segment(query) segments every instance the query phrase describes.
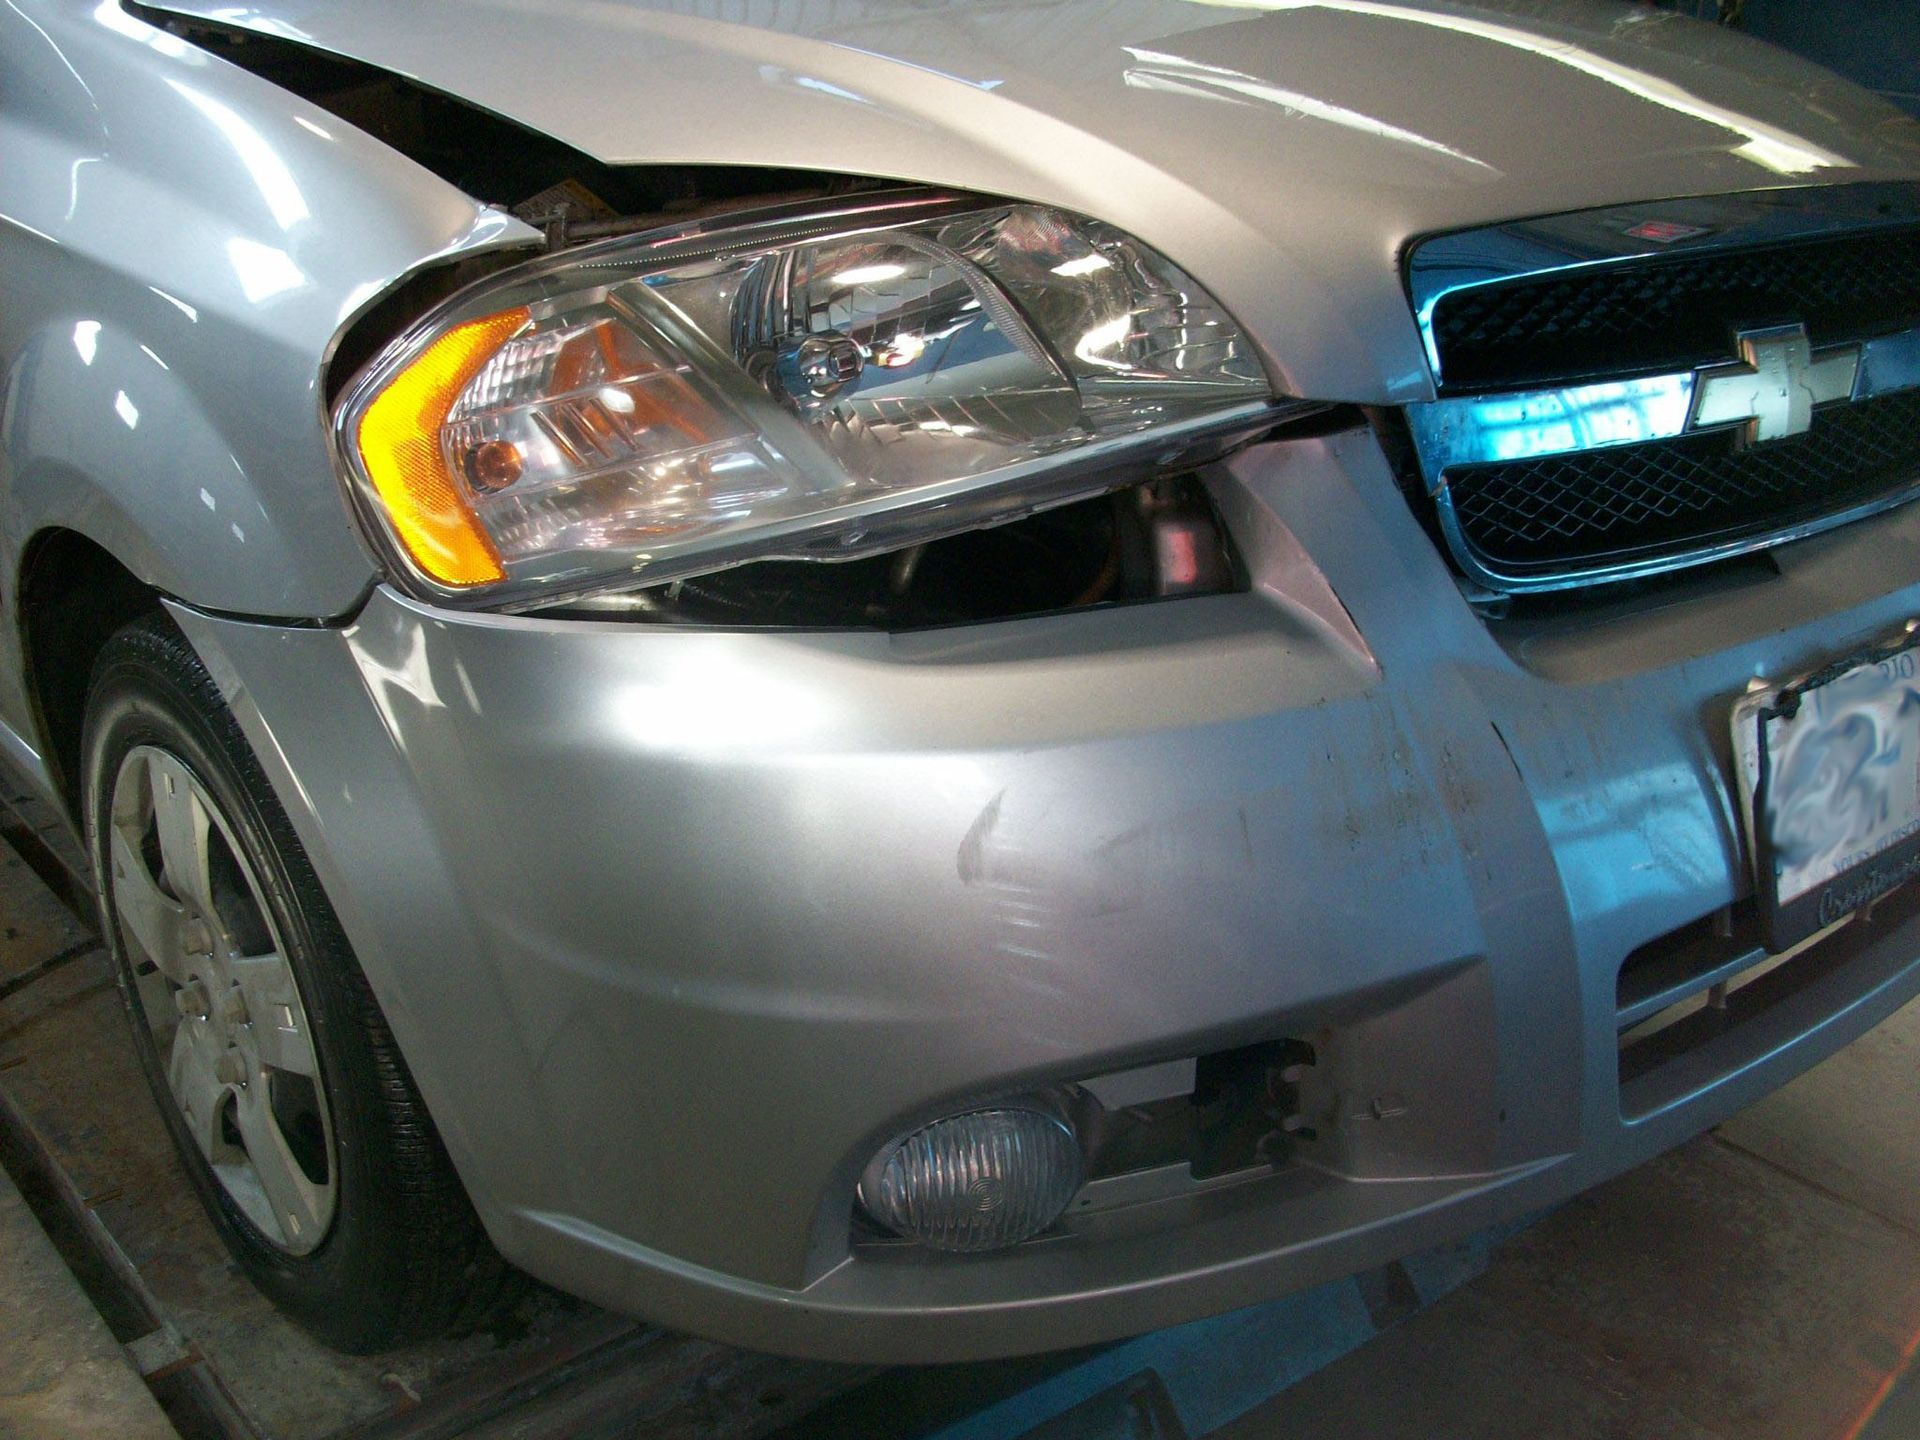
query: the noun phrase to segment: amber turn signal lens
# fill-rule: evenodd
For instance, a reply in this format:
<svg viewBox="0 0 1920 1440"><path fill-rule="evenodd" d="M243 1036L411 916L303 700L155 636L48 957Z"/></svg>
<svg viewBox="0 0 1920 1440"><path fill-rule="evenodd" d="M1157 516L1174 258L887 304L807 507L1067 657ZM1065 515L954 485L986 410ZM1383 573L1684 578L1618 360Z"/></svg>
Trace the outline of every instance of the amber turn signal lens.
<svg viewBox="0 0 1920 1440"><path fill-rule="evenodd" d="M498 551L472 511L441 455L440 431L462 391L498 349L529 323L529 312L522 308L463 323L439 337L394 377L363 412L355 437L364 470L388 513L394 531L424 574L449 587L464 587L500 581L506 575Z"/></svg>

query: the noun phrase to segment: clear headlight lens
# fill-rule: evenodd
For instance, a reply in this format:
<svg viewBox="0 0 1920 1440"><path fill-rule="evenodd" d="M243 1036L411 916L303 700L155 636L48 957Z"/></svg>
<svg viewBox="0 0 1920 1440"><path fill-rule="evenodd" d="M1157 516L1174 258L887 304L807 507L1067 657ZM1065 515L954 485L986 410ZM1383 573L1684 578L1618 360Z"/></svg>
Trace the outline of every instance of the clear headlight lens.
<svg viewBox="0 0 1920 1440"><path fill-rule="evenodd" d="M1273 392L1245 336L1193 279L1139 242L1099 222L1025 204L966 209L949 200L768 222L738 229L617 241L535 263L466 293L395 345L350 391L337 418L342 448L362 494L407 572L433 595L490 604L539 603L593 590L653 583L758 557L856 554L966 528L1098 489L1144 445L1161 464L1269 422Z"/></svg>

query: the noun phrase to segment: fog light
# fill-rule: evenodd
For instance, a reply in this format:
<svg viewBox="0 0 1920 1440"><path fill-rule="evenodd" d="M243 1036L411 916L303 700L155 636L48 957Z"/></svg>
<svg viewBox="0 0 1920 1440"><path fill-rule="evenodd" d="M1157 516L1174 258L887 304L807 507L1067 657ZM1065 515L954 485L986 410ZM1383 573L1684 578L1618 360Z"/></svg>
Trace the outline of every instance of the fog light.
<svg viewBox="0 0 1920 1440"><path fill-rule="evenodd" d="M982 1251L1020 1243L1054 1223L1082 1182L1082 1155L1070 1128L1054 1115L1026 1107L977 1110L937 1121L884 1148L867 1168L859 1187L860 1200L875 1220L902 1236L944 1251Z"/></svg>

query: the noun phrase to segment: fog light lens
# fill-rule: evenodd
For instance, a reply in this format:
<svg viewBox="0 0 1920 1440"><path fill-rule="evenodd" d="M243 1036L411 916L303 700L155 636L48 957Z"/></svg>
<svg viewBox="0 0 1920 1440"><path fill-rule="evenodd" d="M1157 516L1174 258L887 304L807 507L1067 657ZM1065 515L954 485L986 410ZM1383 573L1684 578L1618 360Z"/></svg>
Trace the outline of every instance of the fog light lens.
<svg viewBox="0 0 1920 1440"><path fill-rule="evenodd" d="M978 1110L935 1122L880 1151L860 1181L861 1203L878 1222L902 1236L944 1251L982 1251L1016 1244L1045 1229L1059 1216L1082 1184L1082 1155L1070 1128L1057 1116L1027 1107Z"/></svg>

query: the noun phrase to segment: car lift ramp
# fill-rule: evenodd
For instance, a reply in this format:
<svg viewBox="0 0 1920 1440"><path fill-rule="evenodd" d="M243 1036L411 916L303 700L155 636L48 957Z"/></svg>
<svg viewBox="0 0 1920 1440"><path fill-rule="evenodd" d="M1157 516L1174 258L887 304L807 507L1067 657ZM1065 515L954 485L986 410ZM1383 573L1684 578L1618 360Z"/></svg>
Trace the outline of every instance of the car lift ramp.
<svg viewBox="0 0 1920 1440"><path fill-rule="evenodd" d="M735 1440L1197 1440L1484 1270L1492 1235L1273 1302L1103 1347L1015 1361L884 1370L783 1359L650 1327L535 1285L483 1332L376 1357L343 1357L316 1344L272 1308L231 1262L184 1181L125 1034L125 1018L70 838L59 819L19 798L0 799L0 1162L178 1431L189 1440L557 1440L561 1437Z"/></svg>

